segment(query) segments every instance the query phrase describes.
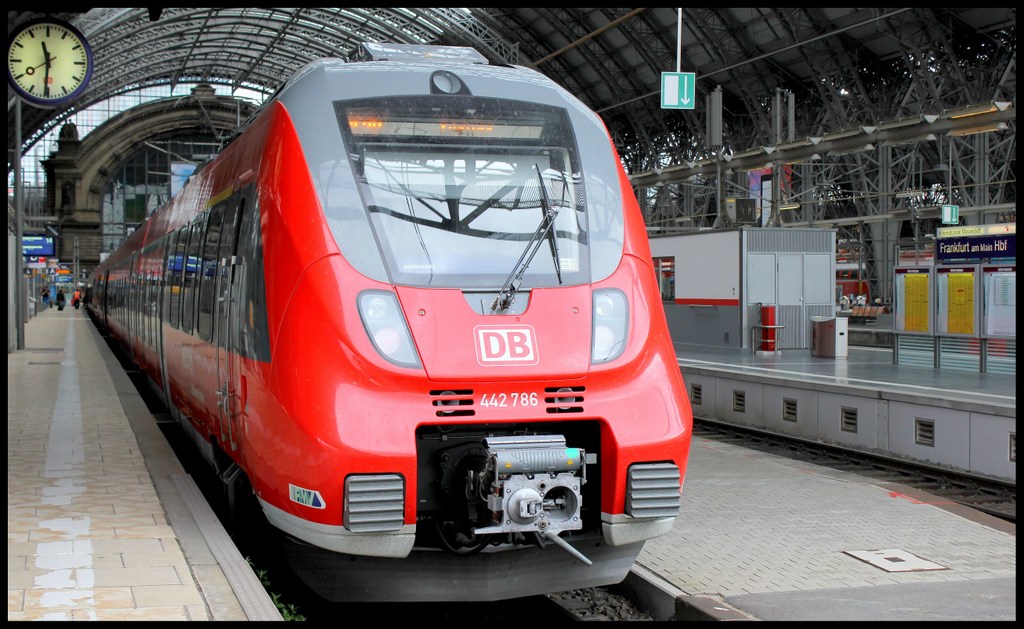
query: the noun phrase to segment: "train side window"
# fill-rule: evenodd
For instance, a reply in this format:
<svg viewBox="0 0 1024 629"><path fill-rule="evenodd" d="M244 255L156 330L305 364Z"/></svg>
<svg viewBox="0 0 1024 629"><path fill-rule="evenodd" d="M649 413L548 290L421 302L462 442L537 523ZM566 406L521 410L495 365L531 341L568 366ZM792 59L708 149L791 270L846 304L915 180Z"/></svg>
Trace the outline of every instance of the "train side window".
<svg viewBox="0 0 1024 629"><path fill-rule="evenodd" d="M162 295L161 289L163 273L162 267L168 240L165 235L159 239L155 246L150 263L149 280L148 278L149 288L148 312L149 318L149 334L151 347L156 348L160 323L160 302Z"/></svg>
<svg viewBox="0 0 1024 629"><path fill-rule="evenodd" d="M191 227L187 254L184 261L184 273L182 295L181 329L186 333L192 334L195 315L194 305L195 301L195 289L200 262L202 231L202 220L197 220Z"/></svg>
<svg viewBox="0 0 1024 629"><path fill-rule="evenodd" d="M170 232L166 238L166 243L163 278L160 288L161 292L161 322L170 323L170 317L171 297L174 274L174 258L178 235L178 232Z"/></svg>
<svg viewBox="0 0 1024 629"><path fill-rule="evenodd" d="M251 199L243 205L241 224L239 231L237 253L244 262L242 280L240 291L240 313L242 321L239 330L237 350L241 355L258 360L270 361L269 335L267 317L264 274L262 255L261 228L258 200Z"/></svg>
<svg viewBox="0 0 1024 629"><path fill-rule="evenodd" d="M208 222L200 267L201 271L198 306L197 333L202 340L212 341L213 315L213 308L215 300L216 273L217 269L221 226L223 216L227 203L223 202L216 205L211 211Z"/></svg>
<svg viewBox="0 0 1024 629"><path fill-rule="evenodd" d="M124 275L122 282L121 321L125 329L126 333L131 333L132 329L133 301L133 297L132 293L134 284L133 266L130 259L125 264L123 271Z"/></svg>
<svg viewBox="0 0 1024 629"><path fill-rule="evenodd" d="M128 267L128 305L127 309L128 325L130 335L135 336L139 335L138 319L139 305L139 253L135 252L132 257Z"/></svg>
<svg viewBox="0 0 1024 629"><path fill-rule="evenodd" d="M241 221L239 217L245 212L246 200L242 194L233 196L225 212L221 229L220 248L218 259L222 264L218 270L218 289L216 308L218 310L223 308L228 310L216 315L215 333L217 345L233 351L238 347L238 298L237 289L241 282L241 277L235 278L235 270L232 265L232 258L236 253L236 245ZM231 322L223 330L221 325L230 316Z"/></svg>
<svg viewBox="0 0 1024 629"><path fill-rule="evenodd" d="M140 268L139 275L140 289L139 310L140 336L144 344L149 347L153 347L152 320L153 311L151 305L153 297L153 280L151 266L158 245L151 244L144 248L139 262Z"/></svg>
<svg viewBox="0 0 1024 629"><path fill-rule="evenodd" d="M180 328L180 318L181 296L185 262L187 252L188 238L190 230L187 225L178 230L178 236L172 264L172 274L170 286L169 324L175 328Z"/></svg>
<svg viewBox="0 0 1024 629"><path fill-rule="evenodd" d="M125 271L124 288L123 319L125 327L129 335L134 334L134 313L135 301L134 297L135 283L134 260L130 259L126 266Z"/></svg>
<svg viewBox="0 0 1024 629"><path fill-rule="evenodd" d="M152 343L149 332L150 324L149 311L150 287L151 283L150 281L149 262L152 256L152 247L147 247L140 256L139 283L139 315L140 336L144 345L148 346Z"/></svg>

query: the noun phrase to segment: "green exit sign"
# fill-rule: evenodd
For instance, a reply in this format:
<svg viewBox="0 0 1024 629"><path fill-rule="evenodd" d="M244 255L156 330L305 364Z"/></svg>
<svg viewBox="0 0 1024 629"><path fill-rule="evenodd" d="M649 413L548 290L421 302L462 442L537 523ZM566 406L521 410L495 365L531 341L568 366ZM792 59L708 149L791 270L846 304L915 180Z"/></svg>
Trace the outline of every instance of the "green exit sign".
<svg viewBox="0 0 1024 629"><path fill-rule="evenodd" d="M661 109L695 109L695 73L689 72L662 72L661 77Z"/></svg>
<svg viewBox="0 0 1024 629"><path fill-rule="evenodd" d="M959 224L959 205L941 205L941 219L943 224Z"/></svg>

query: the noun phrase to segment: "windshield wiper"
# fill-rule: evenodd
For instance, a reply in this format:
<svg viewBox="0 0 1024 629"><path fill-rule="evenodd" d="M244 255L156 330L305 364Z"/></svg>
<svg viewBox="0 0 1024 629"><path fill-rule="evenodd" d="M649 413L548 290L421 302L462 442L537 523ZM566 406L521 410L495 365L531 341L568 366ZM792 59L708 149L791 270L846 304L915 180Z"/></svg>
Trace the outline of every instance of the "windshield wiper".
<svg viewBox="0 0 1024 629"><path fill-rule="evenodd" d="M555 270L560 284L562 283L557 248L553 226L558 213L558 208L551 205L548 199L543 177L538 165L534 164L538 177L540 188L540 199L544 216L491 306L491 311L507 310L514 302L516 294L523 277L545 237L549 236Z"/></svg>

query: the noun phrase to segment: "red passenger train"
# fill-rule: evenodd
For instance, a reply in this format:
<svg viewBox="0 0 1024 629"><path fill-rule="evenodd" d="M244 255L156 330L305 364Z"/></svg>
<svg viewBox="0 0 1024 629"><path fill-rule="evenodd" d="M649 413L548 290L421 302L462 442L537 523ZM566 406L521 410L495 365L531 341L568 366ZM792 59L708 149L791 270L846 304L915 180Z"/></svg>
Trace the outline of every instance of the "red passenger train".
<svg viewBox="0 0 1024 629"><path fill-rule="evenodd" d="M338 601L487 601L617 583L624 579L646 540L667 533L677 519L691 436L692 415L661 305L642 215L606 128L594 112L542 74L519 66L492 65L470 48L364 44L352 62L324 58L306 65L271 97L245 129L94 271L89 292L89 312L126 352L220 475L234 503L254 497L269 522L280 531L290 562L302 579L323 596Z"/></svg>

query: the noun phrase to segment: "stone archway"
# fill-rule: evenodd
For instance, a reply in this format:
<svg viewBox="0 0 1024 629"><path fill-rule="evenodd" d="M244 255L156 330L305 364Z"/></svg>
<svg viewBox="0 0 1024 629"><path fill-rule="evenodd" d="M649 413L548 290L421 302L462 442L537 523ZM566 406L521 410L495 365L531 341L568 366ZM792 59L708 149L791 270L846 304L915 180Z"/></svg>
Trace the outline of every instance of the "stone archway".
<svg viewBox="0 0 1024 629"><path fill-rule="evenodd" d="M56 256L65 263L77 259L79 270L87 273L99 263L102 244L102 195L107 182L120 163L146 143L161 139L208 134L225 140L238 129L256 109L252 103L231 97L216 96L211 86L201 85L193 89L190 96L157 100L125 111L113 117L80 140L74 124L65 125L61 130L57 150L43 164L46 174L46 207L57 219L60 232Z"/></svg>

